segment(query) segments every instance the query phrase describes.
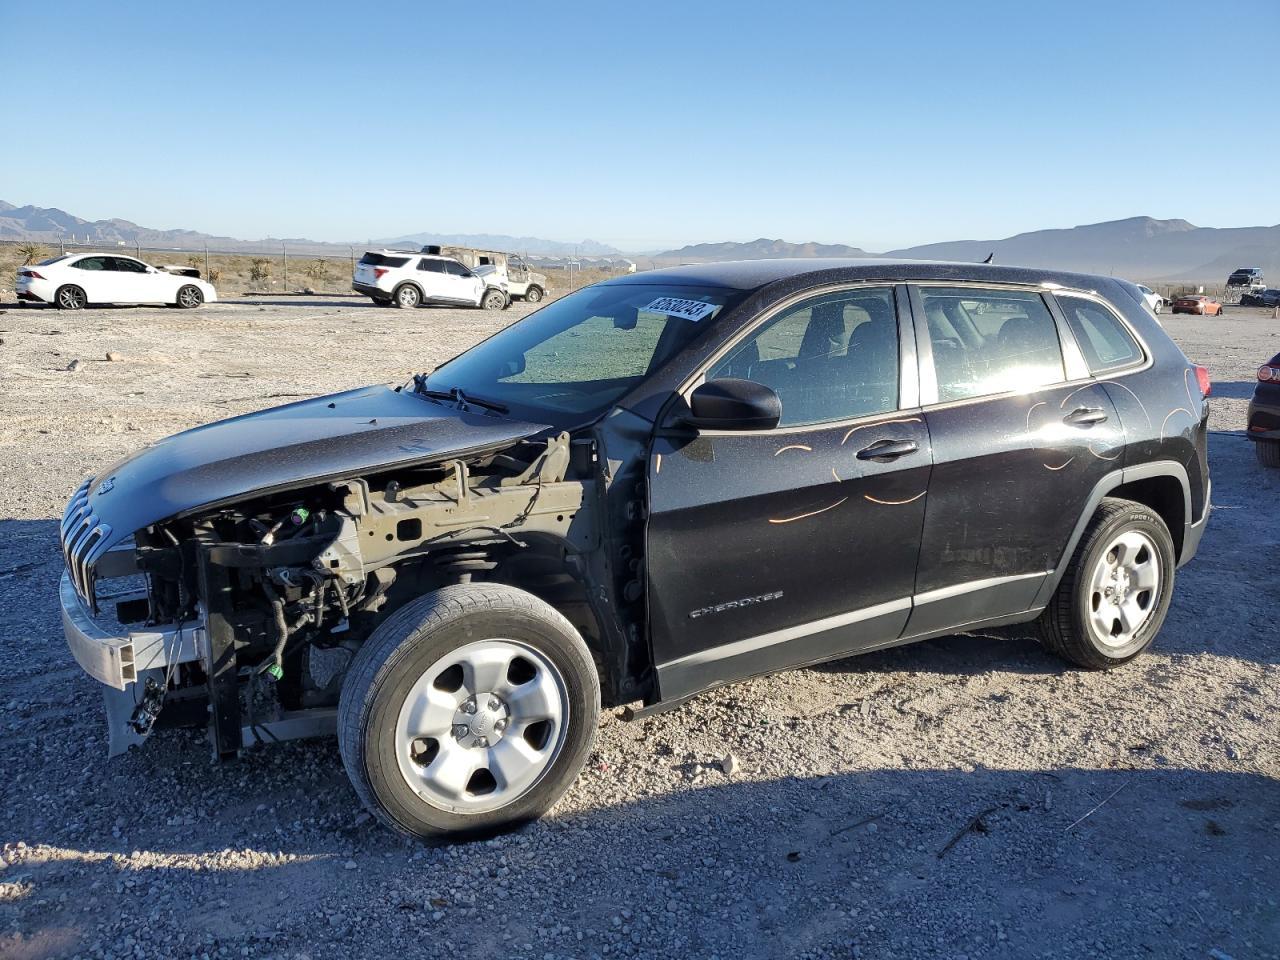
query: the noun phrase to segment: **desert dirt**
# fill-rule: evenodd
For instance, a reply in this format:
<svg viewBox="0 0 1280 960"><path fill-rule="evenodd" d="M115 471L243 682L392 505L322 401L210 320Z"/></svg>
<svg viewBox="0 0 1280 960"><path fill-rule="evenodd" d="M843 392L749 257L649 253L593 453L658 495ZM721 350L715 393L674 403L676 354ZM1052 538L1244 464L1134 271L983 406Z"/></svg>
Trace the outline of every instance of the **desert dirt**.
<svg viewBox="0 0 1280 960"><path fill-rule="evenodd" d="M1164 316L1165 327L1212 376L1213 513L1197 560L1179 572L1171 614L1153 649L1124 669L1093 674L1066 667L1028 640L964 635L729 686L641 723L606 715L585 774L546 820L494 840L459 845L404 843L371 821L348 786L334 739L287 743L216 765L201 732L158 731L143 750L108 762L99 688L70 659L57 608L57 520L80 479L147 442L211 419L372 382L403 381L529 311L382 310L348 297L239 298L191 312L130 308L67 312L0 305L0 761L0 957L505 957L1244 958L1280 957L1280 635L1277 627L1280 472L1259 467L1241 431L1257 365L1280 349L1280 323L1268 311L1231 308L1223 320Z"/></svg>

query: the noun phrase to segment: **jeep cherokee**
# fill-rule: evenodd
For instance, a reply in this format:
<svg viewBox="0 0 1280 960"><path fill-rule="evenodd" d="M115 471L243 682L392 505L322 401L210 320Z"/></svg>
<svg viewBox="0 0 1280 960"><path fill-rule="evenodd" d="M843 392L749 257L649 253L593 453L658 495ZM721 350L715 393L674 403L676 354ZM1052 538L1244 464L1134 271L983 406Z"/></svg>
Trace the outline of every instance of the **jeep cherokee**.
<svg viewBox="0 0 1280 960"><path fill-rule="evenodd" d="M1148 648L1165 619L1177 567L1194 556L1208 517L1207 373L1184 356L1142 304L1139 289L1118 279L998 266L846 260L774 260L684 267L619 277L563 297L402 387L371 386L187 430L103 470L74 493L60 530L67 568L60 586L66 636L77 661L105 686L112 752L138 744L156 724L208 724L216 755L227 758L253 744L337 731L342 759L360 798L383 823L409 836L488 831L539 816L571 785L590 750L600 708L619 706L640 717L728 681L967 630L1027 624L1049 650L1084 668L1116 668ZM116 578L111 611L99 586Z"/></svg>

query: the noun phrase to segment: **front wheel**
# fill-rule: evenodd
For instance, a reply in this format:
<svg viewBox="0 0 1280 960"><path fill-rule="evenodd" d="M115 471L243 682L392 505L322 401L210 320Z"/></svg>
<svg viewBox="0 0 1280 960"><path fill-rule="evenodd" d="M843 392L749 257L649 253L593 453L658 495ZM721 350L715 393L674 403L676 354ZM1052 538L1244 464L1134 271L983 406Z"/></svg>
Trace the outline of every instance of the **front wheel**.
<svg viewBox="0 0 1280 960"><path fill-rule="evenodd" d="M540 287L530 286L526 291L524 299L530 303L539 303L543 298L543 292Z"/></svg>
<svg viewBox="0 0 1280 960"><path fill-rule="evenodd" d="M203 293L196 287L192 285L185 285L178 290L176 297L176 303L179 308L184 309L194 309L202 305L204 301Z"/></svg>
<svg viewBox="0 0 1280 960"><path fill-rule="evenodd" d="M1280 468L1280 441L1269 439L1259 439L1254 441L1256 459L1260 465L1270 468Z"/></svg>
<svg viewBox="0 0 1280 960"><path fill-rule="evenodd" d="M87 305L87 296L81 287L73 285L66 285L57 289L54 300L55 304L59 309L70 310L81 310Z"/></svg>
<svg viewBox="0 0 1280 960"><path fill-rule="evenodd" d="M590 653L578 632L561 614L533 595L504 584L463 584L442 588L404 606L377 628L355 658L343 687L339 710L339 745L345 768L362 802L386 825L406 836L489 833L535 819L549 809L575 780L593 743L600 706L599 679Z"/></svg>
<svg viewBox="0 0 1280 960"><path fill-rule="evenodd" d="M1093 517L1058 588L1038 622L1041 641L1050 650L1074 664L1090 669L1106 669L1124 664L1148 648L1163 624L1171 598L1176 564L1172 539L1163 519L1146 505L1107 497Z"/></svg>
<svg viewBox="0 0 1280 960"><path fill-rule="evenodd" d="M501 310L506 308L508 302L506 295L496 289L492 289L485 292L481 302L482 308L486 310Z"/></svg>

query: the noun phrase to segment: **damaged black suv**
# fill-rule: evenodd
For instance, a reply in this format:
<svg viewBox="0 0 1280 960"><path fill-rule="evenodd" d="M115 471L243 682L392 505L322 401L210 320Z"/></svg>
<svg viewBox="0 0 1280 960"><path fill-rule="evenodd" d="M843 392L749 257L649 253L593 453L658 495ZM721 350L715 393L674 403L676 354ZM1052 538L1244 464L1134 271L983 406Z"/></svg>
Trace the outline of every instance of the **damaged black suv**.
<svg viewBox="0 0 1280 960"><path fill-rule="evenodd" d="M624 276L563 297L405 386L364 388L215 423L171 437L104 470L75 493L62 523L64 632L79 663L105 685L113 753L141 741L155 725L208 723L216 754L226 758L255 743L334 732L358 795L385 824L408 835L490 830L541 815L570 786L589 752L602 705L642 716L727 681L966 630L1026 623L1048 648L1087 669L1121 665L1149 646L1167 614L1176 568L1194 555L1208 515L1207 373L1184 358L1128 284L1108 278L993 266L866 261L780 260L690 267ZM117 577L108 611L97 588Z"/></svg>

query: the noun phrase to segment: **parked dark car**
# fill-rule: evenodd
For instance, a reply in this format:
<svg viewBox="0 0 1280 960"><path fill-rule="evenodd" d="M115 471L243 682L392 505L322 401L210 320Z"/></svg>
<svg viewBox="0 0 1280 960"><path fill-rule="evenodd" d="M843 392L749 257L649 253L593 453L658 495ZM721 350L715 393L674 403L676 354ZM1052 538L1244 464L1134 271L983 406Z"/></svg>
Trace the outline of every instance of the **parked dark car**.
<svg viewBox="0 0 1280 960"><path fill-rule="evenodd" d="M1245 287L1254 288L1264 286L1263 272L1258 268L1237 268L1228 276L1226 287Z"/></svg>
<svg viewBox="0 0 1280 960"><path fill-rule="evenodd" d="M178 434L103 470L75 493L61 527L67 570L60 587L67 639L79 663L106 686L113 751L138 743L158 723L209 723L216 754L228 758L250 744L334 731L356 792L383 823L407 835L490 830L541 815L571 784L590 751L600 708L626 705L639 718L727 681L965 631L1019 624L1072 664L1097 669L1121 666L1149 647L1165 619L1177 567L1194 556L1208 518L1207 375L1169 340L1133 285L1106 277L994 266L846 260L773 260L688 267L623 276L564 296L402 388L368 387L235 418ZM106 611L100 582L145 572L145 588Z"/></svg>
<svg viewBox="0 0 1280 960"><path fill-rule="evenodd" d="M1255 453L1260 464L1267 467L1280 467L1280 353L1258 368L1256 388L1248 409L1246 434L1254 443Z"/></svg>
<svg viewBox="0 0 1280 960"><path fill-rule="evenodd" d="M1241 294L1240 303L1243 306L1268 307L1280 306L1280 289L1274 288L1267 288L1260 291Z"/></svg>

